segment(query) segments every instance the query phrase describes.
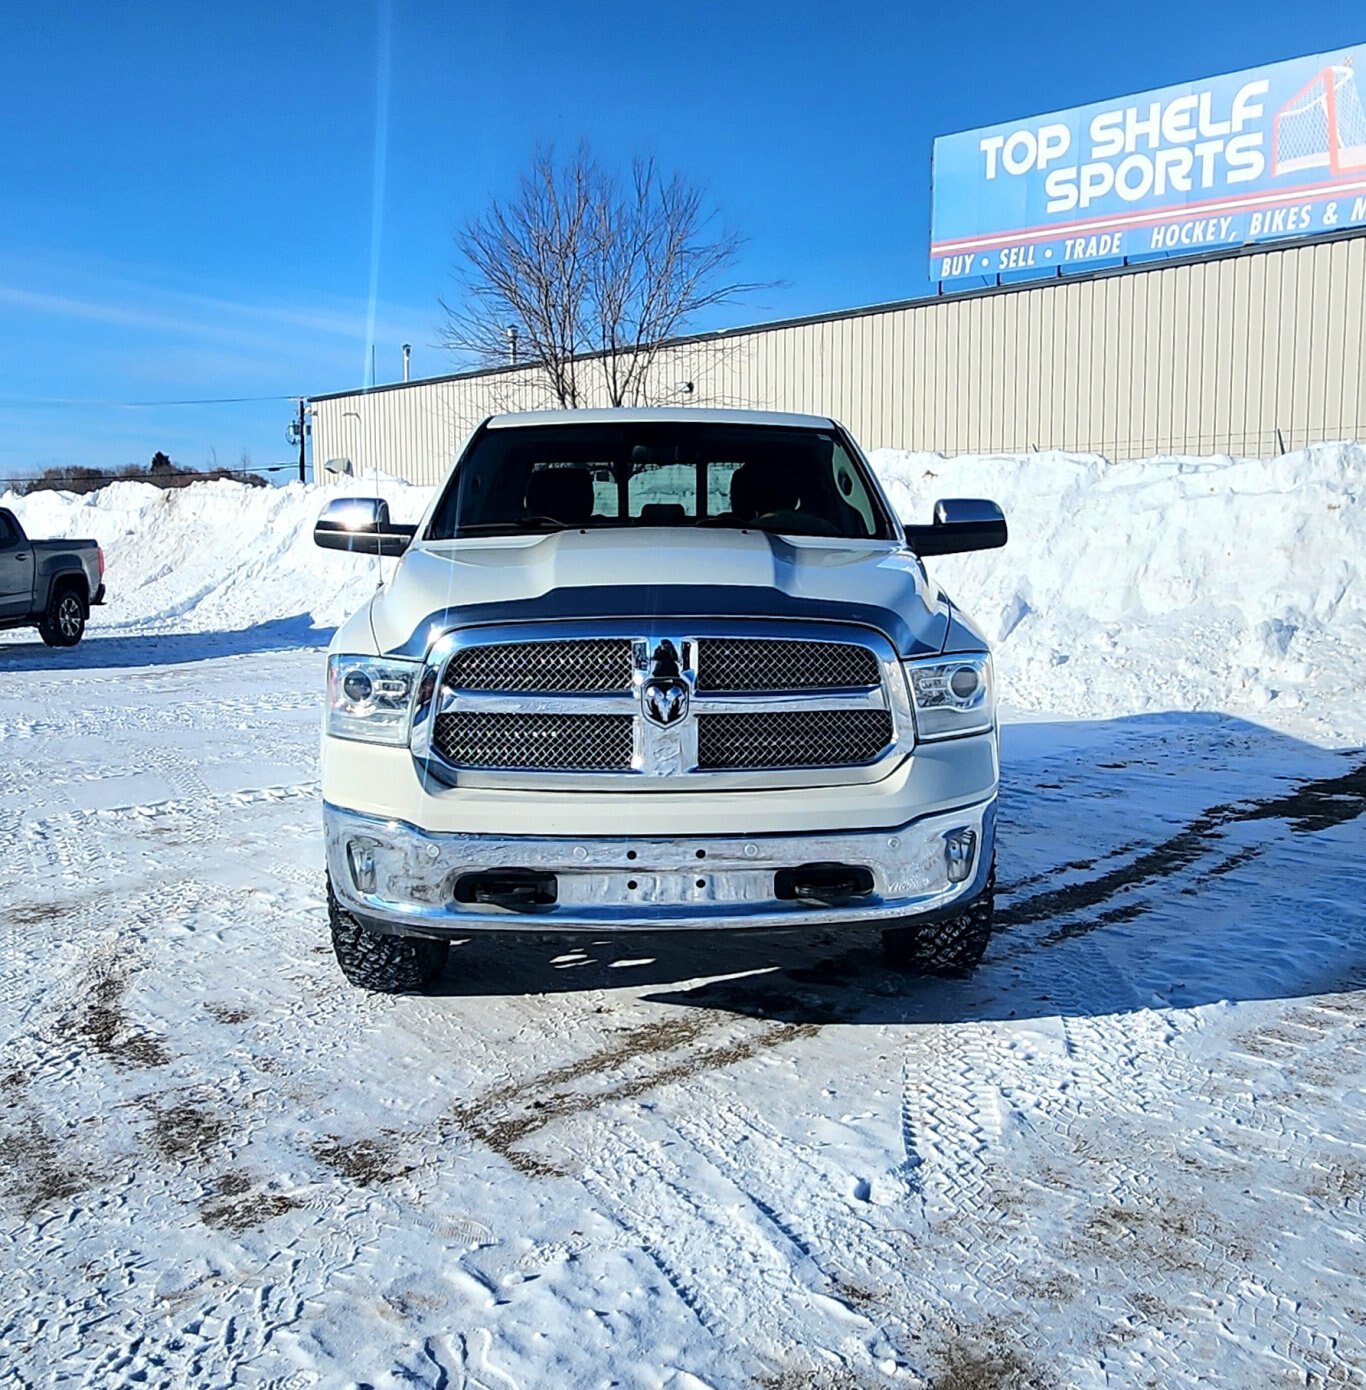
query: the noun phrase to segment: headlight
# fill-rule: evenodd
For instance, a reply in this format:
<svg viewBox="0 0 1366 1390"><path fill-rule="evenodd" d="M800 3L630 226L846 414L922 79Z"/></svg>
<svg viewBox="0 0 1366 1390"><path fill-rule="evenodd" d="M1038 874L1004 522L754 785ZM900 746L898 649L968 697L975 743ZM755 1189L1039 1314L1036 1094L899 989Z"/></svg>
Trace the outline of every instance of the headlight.
<svg viewBox="0 0 1366 1390"><path fill-rule="evenodd" d="M918 738L928 741L989 731L995 723L994 683L991 657L985 653L970 653L904 663L914 704Z"/></svg>
<svg viewBox="0 0 1366 1390"><path fill-rule="evenodd" d="M377 743L404 745L408 741L411 706L422 664L383 657L335 655L328 659L325 731L330 736Z"/></svg>

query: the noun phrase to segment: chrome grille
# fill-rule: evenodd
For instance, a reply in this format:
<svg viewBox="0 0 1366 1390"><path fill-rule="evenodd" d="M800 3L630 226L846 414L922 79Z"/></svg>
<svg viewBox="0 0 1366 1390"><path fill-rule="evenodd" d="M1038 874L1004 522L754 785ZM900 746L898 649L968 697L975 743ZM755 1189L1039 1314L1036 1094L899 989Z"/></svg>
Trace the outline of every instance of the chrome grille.
<svg viewBox="0 0 1366 1390"><path fill-rule="evenodd" d="M697 786L753 785L749 772L767 771L774 787L868 781L914 737L904 682L891 677L897 653L885 637L850 623L680 619L573 620L452 632L435 643L413 721L411 750L438 781L535 788L576 789L635 780L697 778Z"/></svg>
<svg viewBox="0 0 1366 1390"><path fill-rule="evenodd" d="M873 762L893 740L892 714L882 709L839 710L698 715L698 766L700 770L776 769L846 766Z"/></svg>
<svg viewBox="0 0 1366 1390"><path fill-rule="evenodd" d="M629 771L633 748L633 716L626 714L493 713L454 711L437 716L432 742L439 755L455 767L475 769L525 769L553 771Z"/></svg>
<svg viewBox="0 0 1366 1390"><path fill-rule="evenodd" d="M632 645L630 639L607 639L532 641L466 647L456 652L447 667L446 685L462 690L558 693L580 693L628 691L632 681Z"/></svg>
<svg viewBox="0 0 1366 1390"><path fill-rule="evenodd" d="M779 639L702 638L698 646L697 691L762 692L873 687L880 683L880 671L877 656L867 648L852 643Z"/></svg>

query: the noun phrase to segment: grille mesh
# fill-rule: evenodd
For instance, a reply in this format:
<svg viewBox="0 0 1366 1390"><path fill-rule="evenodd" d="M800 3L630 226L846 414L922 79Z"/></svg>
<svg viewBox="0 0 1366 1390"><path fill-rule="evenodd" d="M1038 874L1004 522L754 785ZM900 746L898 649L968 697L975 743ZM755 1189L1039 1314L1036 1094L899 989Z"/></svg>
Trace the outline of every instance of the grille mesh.
<svg viewBox="0 0 1366 1390"><path fill-rule="evenodd" d="M880 680L879 662L873 651L853 643L775 639L703 638L699 644L697 683L699 691L721 691L740 692L827 689L876 686Z"/></svg>
<svg viewBox="0 0 1366 1390"><path fill-rule="evenodd" d="M632 645L629 639L600 639L505 643L464 648L455 654L447 669L446 684L454 688L472 691L498 691L560 693L628 691L632 683Z"/></svg>
<svg viewBox="0 0 1366 1390"><path fill-rule="evenodd" d="M856 765L873 761L893 739L892 715L886 710L854 710L700 715L698 722L699 740L699 767L704 770L802 768Z"/></svg>
<svg viewBox="0 0 1366 1390"><path fill-rule="evenodd" d="M433 741L437 751L453 766L475 769L523 769L569 771L626 771L630 769L633 747L633 720L630 715L481 713L453 711L436 718Z"/></svg>

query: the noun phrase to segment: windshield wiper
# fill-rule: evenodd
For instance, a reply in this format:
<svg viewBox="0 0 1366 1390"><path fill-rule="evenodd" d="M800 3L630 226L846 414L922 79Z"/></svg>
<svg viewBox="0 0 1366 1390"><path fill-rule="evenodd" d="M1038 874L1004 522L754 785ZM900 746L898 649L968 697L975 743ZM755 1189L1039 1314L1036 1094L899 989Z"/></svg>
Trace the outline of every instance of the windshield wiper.
<svg viewBox="0 0 1366 1390"><path fill-rule="evenodd" d="M571 529L569 525L553 517L542 515L505 520L470 523L457 527L457 535L482 534L500 534L513 535L531 531L555 531Z"/></svg>

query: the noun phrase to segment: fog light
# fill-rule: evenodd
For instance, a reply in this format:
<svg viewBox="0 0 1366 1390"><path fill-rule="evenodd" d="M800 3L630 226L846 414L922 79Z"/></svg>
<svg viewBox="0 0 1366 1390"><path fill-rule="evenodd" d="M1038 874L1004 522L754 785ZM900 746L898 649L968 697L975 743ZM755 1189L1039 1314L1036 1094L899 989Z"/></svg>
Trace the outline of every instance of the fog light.
<svg viewBox="0 0 1366 1390"><path fill-rule="evenodd" d="M947 877L951 883L960 883L968 880L972 869L977 839L976 832L970 829L951 831L945 838L945 858Z"/></svg>
<svg viewBox="0 0 1366 1390"><path fill-rule="evenodd" d="M376 868L373 847L366 842L354 840L348 843L347 852L348 864L353 882L358 891L366 893L374 892L376 881Z"/></svg>

